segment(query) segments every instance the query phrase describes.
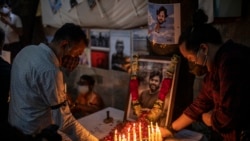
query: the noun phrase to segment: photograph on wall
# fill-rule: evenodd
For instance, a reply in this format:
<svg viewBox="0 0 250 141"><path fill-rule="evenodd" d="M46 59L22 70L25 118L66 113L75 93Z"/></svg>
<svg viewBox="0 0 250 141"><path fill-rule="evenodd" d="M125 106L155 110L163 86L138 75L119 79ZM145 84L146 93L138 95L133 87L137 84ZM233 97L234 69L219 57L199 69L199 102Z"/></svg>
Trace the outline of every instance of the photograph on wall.
<svg viewBox="0 0 250 141"><path fill-rule="evenodd" d="M179 35L180 35L180 3L168 4L158 4L149 2L148 5L148 33L149 33L148 37L150 42L161 44L177 44Z"/></svg>
<svg viewBox="0 0 250 141"><path fill-rule="evenodd" d="M52 12L54 13L52 14L56 14L59 9L61 8L62 4L61 0L49 0L49 4Z"/></svg>
<svg viewBox="0 0 250 141"><path fill-rule="evenodd" d="M127 72L131 71L130 70L130 65L131 47L131 35L130 30L112 30L110 36L110 69L113 70Z"/></svg>
<svg viewBox="0 0 250 141"><path fill-rule="evenodd" d="M109 59L109 53L105 51L95 50L91 50L91 66L97 68L103 69L107 69L108 71L109 67L109 63L108 65Z"/></svg>
<svg viewBox="0 0 250 141"><path fill-rule="evenodd" d="M148 58L150 57L144 58L138 58L138 70L137 74L138 86L137 92L135 92L131 89L135 89L134 88L131 82L130 85L130 90L128 101L128 104L125 111L126 111L125 115L126 120L133 121L139 120L141 116L144 115L151 121L157 122L161 126L166 126L171 122L175 96L179 66L179 56L173 56L172 58L162 59ZM157 114L152 114L156 107L162 111ZM140 113L140 115L137 114Z"/></svg>
<svg viewBox="0 0 250 141"><path fill-rule="evenodd" d="M91 67L91 57L90 59L91 56L90 51L91 51L89 47L86 47L82 53L79 57L79 65L90 67Z"/></svg>
<svg viewBox="0 0 250 141"><path fill-rule="evenodd" d="M141 56L148 55L149 55L149 50L147 48L147 40L148 30L145 28L140 28L132 30L132 54L135 55Z"/></svg>
<svg viewBox="0 0 250 141"><path fill-rule="evenodd" d="M90 29L89 33L90 35L90 44L91 48L96 49L108 50L110 45L110 30L102 29Z"/></svg>

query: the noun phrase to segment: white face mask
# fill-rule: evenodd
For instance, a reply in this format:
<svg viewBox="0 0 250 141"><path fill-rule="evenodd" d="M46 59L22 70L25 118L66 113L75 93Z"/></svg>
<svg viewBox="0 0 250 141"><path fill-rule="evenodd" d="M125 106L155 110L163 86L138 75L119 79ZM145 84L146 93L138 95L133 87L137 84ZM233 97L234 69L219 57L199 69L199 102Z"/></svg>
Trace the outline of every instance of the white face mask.
<svg viewBox="0 0 250 141"><path fill-rule="evenodd" d="M78 85L78 89L77 87L79 93L84 93L84 94L88 92L89 91L89 87L88 86L84 86Z"/></svg>
<svg viewBox="0 0 250 141"><path fill-rule="evenodd" d="M10 9L6 7L3 7L1 10L2 13L4 14L8 14L10 11Z"/></svg>

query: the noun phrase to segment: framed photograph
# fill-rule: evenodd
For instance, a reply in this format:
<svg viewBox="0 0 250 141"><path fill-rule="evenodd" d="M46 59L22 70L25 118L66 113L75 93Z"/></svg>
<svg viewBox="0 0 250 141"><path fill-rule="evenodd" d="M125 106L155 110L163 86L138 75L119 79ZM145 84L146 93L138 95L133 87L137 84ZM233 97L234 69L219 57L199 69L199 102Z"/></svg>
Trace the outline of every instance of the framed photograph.
<svg viewBox="0 0 250 141"><path fill-rule="evenodd" d="M144 57L138 59L138 70L137 74L138 86L138 101L141 108L141 112L145 113L149 113L148 111L152 110L156 102L160 96L162 100L161 112L156 121L159 126L166 126L171 123L172 119L176 89L179 71L180 60L179 56L175 55L173 57L165 58L167 57L161 58L156 58ZM129 90L128 102L125 111L124 120L129 121L136 121L138 118L135 111L133 106L132 97L134 98L133 94ZM160 93L164 89L166 92L163 97ZM170 83L166 83L165 84L166 80L171 80Z"/></svg>
<svg viewBox="0 0 250 141"><path fill-rule="evenodd" d="M180 15L180 3L168 4L160 4L149 2L148 7L148 23L149 39L152 43L153 42L160 44L177 44L180 33L181 28Z"/></svg>
<svg viewBox="0 0 250 141"><path fill-rule="evenodd" d="M109 50L110 42L110 30L106 29L90 29L90 44L91 48L101 50Z"/></svg>
<svg viewBox="0 0 250 141"><path fill-rule="evenodd" d="M109 63L108 65L109 59L108 61L109 57L108 59L109 55L109 53L105 51L95 50L91 50L91 67L97 68L104 69L108 70L109 68Z"/></svg>
<svg viewBox="0 0 250 141"><path fill-rule="evenodd" d="M129 30L111 30L110 35L110 69L112 70L125 72L129 72L130 68L130 64L131 48L131 31Z"/></svg>
<svg viewBox="0 0 250 141"><path fill-rule="evenodd" d="M131 54L135 55L144 56L149 55L149 50L147 48L147 41L148 29L144 28L140 28L132 30L132 51L133 53Z"/></svg>

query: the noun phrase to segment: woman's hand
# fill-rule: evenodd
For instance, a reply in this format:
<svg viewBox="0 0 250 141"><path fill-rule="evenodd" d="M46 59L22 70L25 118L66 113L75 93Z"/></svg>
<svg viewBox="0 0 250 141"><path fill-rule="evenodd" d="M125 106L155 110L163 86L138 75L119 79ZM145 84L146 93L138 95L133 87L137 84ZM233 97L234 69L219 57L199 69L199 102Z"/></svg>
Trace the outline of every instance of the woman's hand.
<svg viewBox="0 0 250 141"><path fill-rule="evenodd" d="M204 123L208 126L212 126L211 119L212 111L208 111L210 112L204 113L202 115L202 119Z"/></svg>
<svg viewBox="0 0 250 141"><path fill-rule="evenodd" d="M161 134L163 138L170 138L174 137L173 133L169 130L168 129L163 127L159 127L160 129Z"/></svg>

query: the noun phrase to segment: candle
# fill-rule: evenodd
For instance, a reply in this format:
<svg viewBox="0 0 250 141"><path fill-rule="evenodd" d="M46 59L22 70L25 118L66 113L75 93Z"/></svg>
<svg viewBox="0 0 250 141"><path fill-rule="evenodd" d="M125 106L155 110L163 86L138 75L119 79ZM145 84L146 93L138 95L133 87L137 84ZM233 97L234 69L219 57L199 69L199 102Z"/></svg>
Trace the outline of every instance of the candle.
<svg viewBox="0 0 250 141"><path fill-rule="evenodd" d="M115 130L114 137L114 141L117 141L117 130Z"/></svg>
<svg viewBox="0 0 250 141"><path fill-rule="evenodd" d="M142 135L141 122L139 122L139 140L142 141Z"/></svg>
<svg viewBox="0 0 250 141"><path fill-rule="evenodd" d="M136 141L136 135L135 126L135 122L133 125L133 141Z"/></svg>
<svg viewBox="0 0 250 141"><path fill-rule="evenodd" d="M125 135L123 133L122 136L122 141L126 141Z"/></svg>
<svg viewBox="0 0 250 141"><path fill-rule="evenodd" d="M156 122L156 137L157 141L161 141L162 140L161 135L161 134L158 124Z"/></svg>
<svg viewBox="0 0 250 141"><path fill-rule="evenodd" d="M128 129L127 137L127 141L130 141L130 126Z"/></svg>
<svg viewBox="0 0 250 141"><path fill-rule="evenodd" d="M120 133L119 136L118 134L119 140L117 141L122 141L122 137Z"/></svg>
<svg viewBox="0 0 250 141"><path fill-rule="evenodd" d="M150 130L151 128L151 137L150 137L152 141L156 140L154 138L154 129L152 121L150 124L151 125Z"/></svg>
<svg viewBox="0 0 250 141"><path fill-rule="evenodd" d="M151 132L150 134L151 130L149 124L148 127L148 141L151 141Z"/></svg>

